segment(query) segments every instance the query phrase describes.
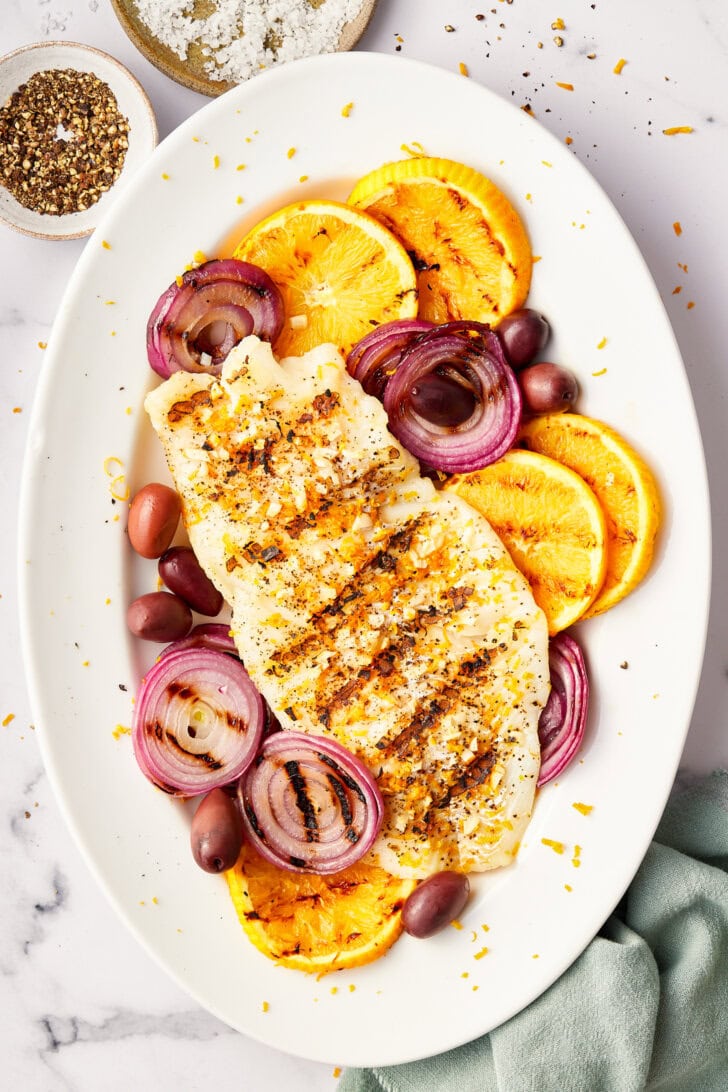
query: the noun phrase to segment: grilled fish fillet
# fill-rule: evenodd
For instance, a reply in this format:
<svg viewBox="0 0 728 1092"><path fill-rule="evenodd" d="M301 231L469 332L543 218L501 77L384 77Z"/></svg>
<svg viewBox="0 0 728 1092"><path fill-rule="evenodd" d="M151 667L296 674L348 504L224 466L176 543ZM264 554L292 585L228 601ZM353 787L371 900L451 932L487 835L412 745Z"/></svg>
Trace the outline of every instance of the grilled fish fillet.
<svg viewBox="0 0 728 1092"><path fill-rule="evenodd" d="M445 867L477 872L506 864L515 853L531 813L540 760L537 720L550 692L546 619L488 522L456 495L438 491L388 430L383 406L346 373L344 361L331 345L277 363L268 345L248 336L228 357L221 377L177 372L148 395L145 404L182 500L185 525L199 561L232 608L232 631L245 667L285 727L336 738L374 771L385 801L384 822L370 859L395 874L419 879Z"/></svg>

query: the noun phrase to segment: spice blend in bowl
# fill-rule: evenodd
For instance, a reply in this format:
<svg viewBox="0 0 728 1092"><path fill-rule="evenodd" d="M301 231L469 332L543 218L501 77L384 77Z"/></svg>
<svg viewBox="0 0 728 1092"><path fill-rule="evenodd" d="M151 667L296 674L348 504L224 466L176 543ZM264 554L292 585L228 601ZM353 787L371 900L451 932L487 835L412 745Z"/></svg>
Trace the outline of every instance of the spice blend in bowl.
<svg viewBox="0 0 728 1092"><path fill-rule="evenodd" d="M81 211L98 201L120 176L128 147L129 120L120 114L115 96L107 84L94 74L70 69L49 69L35 73L14 92L0 111L0 180L21 205L41 213L57 216Z"/></svg>
<svg viewBox="0 0 728 1092"><path fill-rule="evenodd" d="M113 189L151 153L157 141L157 130L152 108L142 88L126 69L105 53L74 43L56 42L25 47L0 59L0 219L23 233L49 239L75 238L90 234L107 207Z"/></svg>

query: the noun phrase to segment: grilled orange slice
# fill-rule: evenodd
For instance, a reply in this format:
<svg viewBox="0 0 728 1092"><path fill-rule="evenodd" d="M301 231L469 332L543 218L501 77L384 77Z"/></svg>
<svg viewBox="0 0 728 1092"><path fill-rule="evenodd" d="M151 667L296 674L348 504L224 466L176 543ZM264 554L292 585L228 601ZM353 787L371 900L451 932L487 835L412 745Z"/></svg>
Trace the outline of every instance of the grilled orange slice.
<svg viewBox="0 0 728 1092"><path fill-rule="evenodd" d="M359 863L337 874L326 876L294 873L279 869L266 861L249 845L245 844L237 863L226 875L232 900L244 930L251 941L266 956L287 967L319 974L362 965L380 957L399 936L402 930L401 909L405 900L416 885L415 881L398 879L378 867Z"/></svg>
<svg viewBox="0 0 728 1092"><path fill-rule="evenodd" d="M576 472L586 481L597 497L605 513L607 530L607 566L605 579L599 594L585 613L585 617L603 613L622 599L640 583L650 568L661 517L661 506L657 485L650 469L618 432L599 421L580 415L568 413L533 418L523 428L519 442L524 447L555 459Z"/></svg>
<svg viewBox="0 0 728 1092"><path fill-rule="evenodd" d="M607 555L605 518L598 500L590 488L578 474L550 458L533 452L513 449L498 461L479 471L453 477L445 488L453 490L486 517L507 548L514 563L528 580L537 603L545 613L551 635L565 629L581 617L597 596L606 573Z"/></svg>
<svg viewBox="0 0 728 1092"><path fill-rule="evenodd" d="M412 259L418 276L420 316L438 323L458 319L478 320L494 325L507 314L523 305L529 292L532 267L532 253L524 224L506 196L492 181L470 167L447 159L419 157L385 165L360 179L349 196L349 203L372 214L400 240Z"/></svg>
<svg viewBox="0 0 728 1092"><path fill-rule="evenodd" d="M260 266L269 274L283 294L286 316L284 327L273 347L277 356L299 355L321 343L333 343L344 354L378 324L417 315L417 287L413 265L402 245L376 219L345 204L324 200L307 200L284 207L256 225L235 248L234 257Z"/></svg>

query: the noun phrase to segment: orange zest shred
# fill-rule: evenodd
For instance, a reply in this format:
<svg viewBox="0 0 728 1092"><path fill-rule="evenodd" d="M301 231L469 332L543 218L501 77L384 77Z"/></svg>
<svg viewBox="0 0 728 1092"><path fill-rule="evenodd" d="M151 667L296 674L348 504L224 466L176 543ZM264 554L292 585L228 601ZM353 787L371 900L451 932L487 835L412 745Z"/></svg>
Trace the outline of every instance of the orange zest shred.
<svg viewBox="0 0 728 1092"><path fill-rule="evenodd" d="M662 130L663 134L670 136L681 134L688 134L694 131L693 126L675 126L666 128Z"/></svg>
<svg viewBox="0 0 728 1092"><path fill-rule="evenodd" d="M566 82L556 81L556 85L562 89L569 91L574 91L574 85L570 83Z"/></svg>

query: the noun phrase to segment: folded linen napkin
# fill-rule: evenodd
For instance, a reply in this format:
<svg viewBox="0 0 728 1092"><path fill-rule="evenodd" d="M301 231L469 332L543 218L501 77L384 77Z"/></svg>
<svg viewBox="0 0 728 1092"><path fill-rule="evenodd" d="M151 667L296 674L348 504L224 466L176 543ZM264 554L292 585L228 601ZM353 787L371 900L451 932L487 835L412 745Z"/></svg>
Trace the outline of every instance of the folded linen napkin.
<svg viewBox="0 0 728 1092"><path fill-rule="evenodd" d="M671 798L644 860L625 897L586 950L552 987L522 1012L478 1040L438 1056L405 1065L347 1071L340 1081L339 1092L645 1092L728 1092L728 771L721 770Z"/></svg>

